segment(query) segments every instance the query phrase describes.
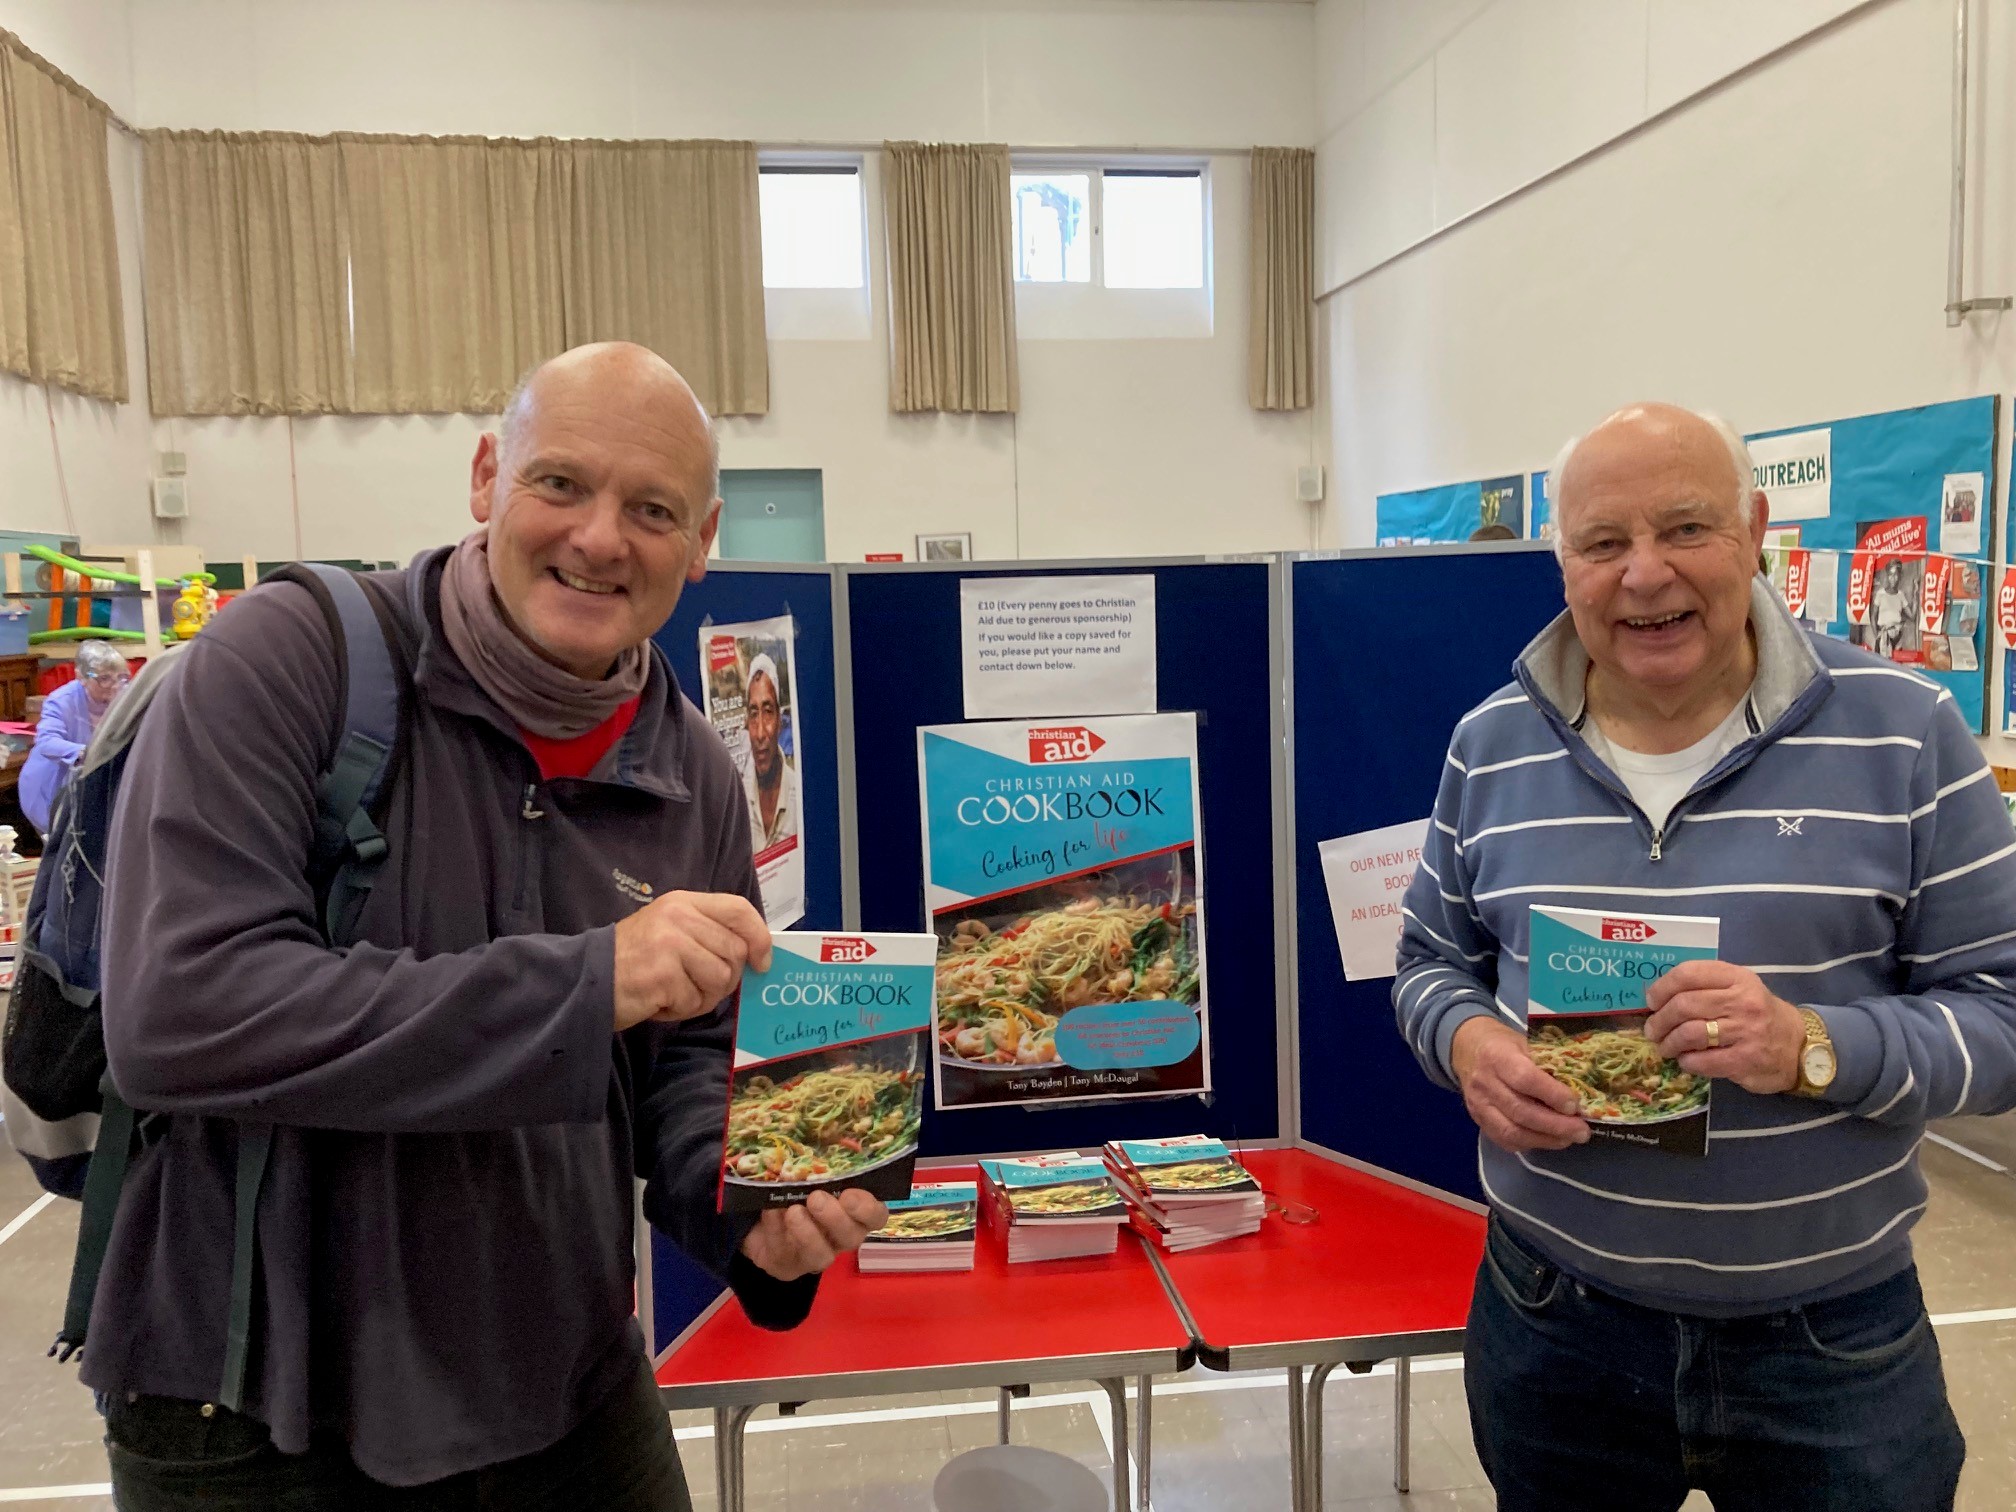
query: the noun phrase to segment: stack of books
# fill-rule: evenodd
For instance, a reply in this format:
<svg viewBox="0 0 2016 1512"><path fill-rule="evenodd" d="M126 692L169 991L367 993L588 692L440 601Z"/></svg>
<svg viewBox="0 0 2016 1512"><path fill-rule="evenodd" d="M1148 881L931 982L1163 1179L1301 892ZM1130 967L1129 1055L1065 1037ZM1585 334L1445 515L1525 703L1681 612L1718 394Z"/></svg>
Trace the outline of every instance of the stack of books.
<svg viewBox="0 0 2016 1512"><path fill-rule="evenodd" d="M976 1182L917 1182L913 1184L911 1197L888 1202L889 1220L884 1228L866 1237L858 1253L858 1266L863 1273L970 1271L974 1267L978 1217L978 1188Z"/></svg>
<svg viewBox="0 0 2016 1512"><path fill-rule="evenodd" d="M1131 1219L1139 1232L1173 1252L1194 1249L1259 1231L1267 1202L1260 1186L1219 1141L1200 1134L1162 1139L1112 1141L1104 1147L1105 1158L1132 1210Z"/></svg>
<svg viewBox="0 0 2016 1512"><path fill-rule="evenodd" d="M1017 1262L1111 1254L1117 1246L1119 1226L1127 1219L1127 1207L1102 1161L1073 1151L1051 1155L981 1162L991 1222L1005 1235L1008 1261Z"/></svg>

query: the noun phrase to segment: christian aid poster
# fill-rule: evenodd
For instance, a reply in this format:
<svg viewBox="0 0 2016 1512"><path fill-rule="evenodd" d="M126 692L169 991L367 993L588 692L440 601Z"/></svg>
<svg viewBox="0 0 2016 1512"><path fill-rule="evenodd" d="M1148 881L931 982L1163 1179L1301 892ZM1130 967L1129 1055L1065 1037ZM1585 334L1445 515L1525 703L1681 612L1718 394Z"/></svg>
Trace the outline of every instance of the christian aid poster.
<svg viewBox="0 0 2016 1512"><path fill-rule="evenodd" d="M926 907L938 942L934 1075L937 1108L1067 1103L1209 1091L1210 1068L1195 717L1189 713L973 723L919 728Z"/></svg>

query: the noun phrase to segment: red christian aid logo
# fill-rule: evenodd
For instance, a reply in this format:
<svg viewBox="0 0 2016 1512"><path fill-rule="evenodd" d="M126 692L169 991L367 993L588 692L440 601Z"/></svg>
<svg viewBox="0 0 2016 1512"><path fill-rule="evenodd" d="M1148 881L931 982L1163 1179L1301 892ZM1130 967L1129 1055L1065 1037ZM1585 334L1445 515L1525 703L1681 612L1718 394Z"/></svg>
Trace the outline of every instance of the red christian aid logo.
<svg viewBox="0 0 2016 1512"><path fill-rule="evenodd" d="M2016 647L2016 569L2012 569L2004 578L1998 593L1998 623L2006 646Z"/></svg>
<svg viewBox="0 0 2016 1512"><path fill-rule="evenodd" d="M1657 932L1642 920L1604 918L1601 922L1601 938L1606 941L1616 941L1632 943L1641 943L1653 939Z"/></svg>
<svg viewBox="0 0 2016 1512"><path fill-rule="evenodd" d="M1788 556L1786 577L1785 600L1789 609L1795 617L1803 614L1809 590L1810 576L1810 551L1794 551Z"/></svg>
<svg viewBox="0 0 2016 1512"><path fill-rule="evenodd" d="M1088 760L1107 743L1089 728L1080 726L1033 728L1028 732L1029 760L1032 764L1042 764Z"/></svg>
<svg viewBox="0 0 2016 1512"><path fill-rule="evenodd" d="M1851 560L1847 599L1848 619L1858 625L1866 620L1869 608L1875 561L1870 553L1857 552Z"/></svg>
<svg viewBox="0 0 2016 1512"><path fill-rule="evenodd" d="M823 937L821 944L819 959L823 962L849 964L865 962L876 953L875 947L867 939L855 937Z"/></svg>

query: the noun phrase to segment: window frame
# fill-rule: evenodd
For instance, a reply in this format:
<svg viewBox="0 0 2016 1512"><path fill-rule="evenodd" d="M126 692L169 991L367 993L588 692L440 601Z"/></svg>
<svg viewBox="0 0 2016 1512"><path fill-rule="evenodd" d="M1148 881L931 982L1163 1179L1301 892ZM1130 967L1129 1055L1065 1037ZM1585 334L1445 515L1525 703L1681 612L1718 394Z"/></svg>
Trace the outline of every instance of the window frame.
<svg viewBox="0 0 2016 1512"><path fill-rule="evenodd" d="M764 284L766 335L770 341L865 341L873 338L874 229L869 206L870 195L879 192L879 183L870 179L874 167L864 152L758 148L759 182L762 174L851 175L855 184L860 236L860 283L852 286L802 287Z"/></svg>
<svg viewBox="0 0 2016 1512"><path fill-rule="evenodd" d="M1086 282L1013 280L1018 336L1023 339L1199 339L1214 336L1216 287L1214 246L1213 161L1209 157L1115 154L1031 153L1012 154L1010 176L1028 174L1086 174L1089 179L1087 214L1091 231L1090 277ZM1113 287L1106 282L1104 181L1109 172L1119 176L1196 176L1200 187L1201 284L1171 288Z"/></svg>

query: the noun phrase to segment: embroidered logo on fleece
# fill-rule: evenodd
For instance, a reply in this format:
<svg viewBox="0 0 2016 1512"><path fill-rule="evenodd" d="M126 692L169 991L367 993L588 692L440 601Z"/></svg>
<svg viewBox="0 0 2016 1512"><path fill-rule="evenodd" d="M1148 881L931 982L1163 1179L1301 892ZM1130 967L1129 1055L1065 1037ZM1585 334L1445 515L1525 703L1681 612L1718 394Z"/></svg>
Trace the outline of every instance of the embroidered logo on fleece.
<svg viewBox="0 0 2016 1512"><path fill-rule="evenodd" d="M612 870L612 878L619 892L628 899L640 905L645 905L654 901L654 890L650 883L634 878L620 869Z"/></svg>
<svg viewBox="0 0 2016 1512"><path fill-rule="evenodd" d="M1803 836L1803 816L1793 818L1778 817L1777 821L1779 837L1796 836Z"/></svg>

